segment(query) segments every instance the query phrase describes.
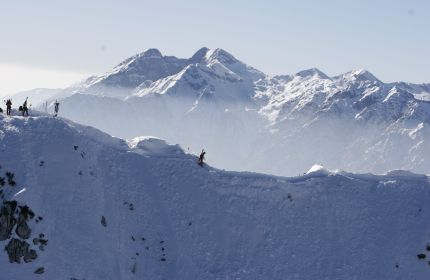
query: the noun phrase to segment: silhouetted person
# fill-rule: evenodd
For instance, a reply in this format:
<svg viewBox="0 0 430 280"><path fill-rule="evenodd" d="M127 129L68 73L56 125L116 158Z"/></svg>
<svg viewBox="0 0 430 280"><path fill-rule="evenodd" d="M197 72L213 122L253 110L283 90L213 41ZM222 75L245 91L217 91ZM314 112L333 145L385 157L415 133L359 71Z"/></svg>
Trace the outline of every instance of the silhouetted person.
<svg viewBox="0 0 430 280"><path fill-rule="evenodd" d="M56 100L54 104L54 109L55 113L54 116L57 116L58 115L59 107L59 102Z"/></svg>
<svg viewBox="0 0 430 280"><path fill-rule="evenodd" d="M22 116L28 116L28 108L27 104L28 96L22 106Z"/></svg>
<svg viewBox="0 0 430 280"><path fill-rule="evenodd" d="M9 99L6 101L7 113L6 111L7 115L11 115L11 111L12 103L11 99Z"/></svg>
<svg viewBox="0 0 430 280"><path fill-rule="evenodd" d="M203 151L205 150L203 149L199 157L198 165L199 164L202 168L203 166L203 165L205 154L207 152Z"/></svg>

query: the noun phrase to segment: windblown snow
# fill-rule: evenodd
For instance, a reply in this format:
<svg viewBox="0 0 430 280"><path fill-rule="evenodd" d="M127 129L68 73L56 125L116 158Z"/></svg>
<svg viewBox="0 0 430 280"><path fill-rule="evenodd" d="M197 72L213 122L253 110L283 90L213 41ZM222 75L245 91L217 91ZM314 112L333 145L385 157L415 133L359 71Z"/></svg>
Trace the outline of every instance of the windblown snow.
<svg viewBox="0 0 430 280"><path fill-rule="evenodd" d="M197 157L158 138L142 137L127 141L112 137L98 130L63 119L38 115L28 118L0 116L0 186L2 203L0 213L0 245L9 249L0 253L0 279L113 279L328 279L411 279L429 279L430 231L430 187L428 177L404 171L393 171L385 175L355 174L329 170L317 165L304 175L290 178L240 172L226 172L206 165L202 168L197 165Z"/></svg>

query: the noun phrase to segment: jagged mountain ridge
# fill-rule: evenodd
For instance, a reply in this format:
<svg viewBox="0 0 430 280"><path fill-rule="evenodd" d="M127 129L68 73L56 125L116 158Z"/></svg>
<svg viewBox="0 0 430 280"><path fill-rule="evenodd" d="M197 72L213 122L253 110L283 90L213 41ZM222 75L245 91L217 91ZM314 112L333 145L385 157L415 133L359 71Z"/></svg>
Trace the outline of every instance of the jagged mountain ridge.
<svg viewBox="0 0 430 280"><path fill-rule="evenodd" d="M83 93L117 97L125 97L137 89L147 86L156 81L178 73L192 65L199 64L208 66L213 69L217 67L220 72L230 72L222 74L235 76L234 72L245 74L244 77L251 73L252 79L256 79L264 75L257 70L248 67L236 59L232 55L221 49L210 50L206 48L200 48L191 58L187 59L177 58L173 56L163 56L159 50L155 49L149 49L141 53L127 59L115 67L111 71L99 76L94 76L84 81L79 85L74 87L72 93ZM111 87L115 88L112 90L108 89Z"/></svg>
<svg viewBox="0 0 430 280"><path fill-rule="evenodd" d="M114 97L129 98L133 96L141 97L150 94L164 94L170 90L178 94L187 91L195 91L193 98L197 98L203 95L210 95L217 91L221 95L227 92L231 93L219 99L228 99L244 90L235 88L229 84L224 88L217 89L211 82L220 79L232 83L239 82L247 84L244 87L248 97L258 100L265 96L260 113L269 111L272 116L280 107L288 106L295 96L301 101L302 106L298 106L298 111L310 106L314 106L325 111L332 105L339 106L338 100L353 99L351 103L346 105L345 111L354 111L368 107L374 103L384 103L385 99L380 96L392 98L403 98L407 101L411 101L415 104L425 101L430 100L430 86L426 84L420 85L402 82L390 83L383 83L372 74L365 70L352 71L335 77L330 77L315 68L299 72L294 75L290 75L270 77L238 60L222 49L211 50L203 47L188 59L177 58L173 56L163 56L158 49L150 49L127 59L106 74L91 77L81 83L70 88L69 94L92 94L107 97ZM390 115L399 115L398 110ZM276 88L270 87L276 83ZM183 87L177 90L175 86ZM320 101L325 97L324 103Z"/></svg>
<svg viewBox="0 0 430 280"><path fill-rule="evenodd" d="M273 99L279 99L279 95L284 93L287 85L294 91L305 89L304 93L312 95L316 92L330 94L332 91L325 91L326 81L332 81L333 91L342 92L352 91L356 94L365 96L370 90L387 92L393 88L397 88L406 94L410 92L417 100L430 99L430 85L426 84L420 85L402 82L388 83L383 83L372 74L365 70L352 71L335 77L330 77L315 68L301 71L294 75L289 75L270 77L238 60L233 56L224 50L220 49L211 50L207 48L201 48L189 59L178 58L173 56L163 56L158 49L150 49L127 59L103 75L91 77L79 84L70 87L71 94L93 94L108 97L118 97L105 87L112 87L121 91L127 88L127 94L120 97L135 96L142 96L148 93L164 93L163 88L170 86L160 81L166 78L174 82L189 79L189 75L178 75L182 72L195 76L191 72L203 71L215 78L220 78L232 81L245 80L256 82L257 96L251 91L249 95L257 99L262 96L269 96ZM270 84L282 82L277 89L265 87L265 83ZM191 87L199 87L194 85L190 82ZM208 82L208 76L203 81ZM303 88L296 88L299 84ZM300 77L299 81L293 80ZM306 84L311 79L312 83Z"/></svg>
<svg viewBox="0 0 430 280"><path fill-rule="evenodd" d="M367 71L363 70L352 71L342 75L331 78L316 69L310 69L299 73L286 79L262 81L259 96L267 96L265 82L269 85L276 83L275 94L271 94L267 105L262 107L261 113L266 115L273 123L291 115L293 119L303 111L310 111L312 117L318 117L320 113L325 114L342 114L342 117L353 118L359 120L363 118L378 122L390 122L399 118L410 118L413 114L417 121L428 122L428 108L429 104L427 100L430 94L426 85L416 85L404 83L383 83ZM422 111L412 111L416 107L420 108L425 107ZM378 112L382 113L382 117L376 118Z"/></svg>
<svg viewBox="0 0 430 280"><path fill-rule="evenodd" d="M250 170L289 175L294 175L307 169L316 161L334 169L338 168L363 172L384 172L391 169L407 169L426 173L430 172L430 167L425 157L428 151L426 141L430 117L430 86L426 84L418 85L404 82L384 83L367 71L358 69L332 78L317 69L308 69L293 75L269 76L245 64L224 50L203 48L190 58L185 59L162 55L158 50L152 49L127 59L111 71L64 90L60 94L62 114L70 119L97 127L113 135L129 138L140 135L156 135L197 151L204 147L211 151L213 163L218 166L238 170ZM325 147L326 153L317 148L321 144ZM349 133L345 133L345 127L349 127Z"/></svg>
<svg viewBox="0 0 430 280"><path fill-rule="evenodd" d="M355 278L371 280L388 279L427 279L430 273L427 257L419 259L422 254L428 255L430 223L428 219L430 188L428 177L400 171L394 171L382 176L332 172L316 167L303 176L287 178L257 174L222 171L206 165L202 168L198 166L196 156L184 152L180 147L155 138L142 137L128 141L114 138L93 128L80 125L64 119L40 115L26 118L0 116L1 169L0 177L14 178L14 185L9 178L1 188L3 196L0 202L0 230L4 229L9 202L15 201L25 209L29 208L36 215L28 218L29 235L11 231L5 240L0 240L0 246L6 247L14 239L25 241L38 254L26 259L18 251L0 252L1 278L18 280L37 279L227 279L231 278L256 279L346 279ZM46 246L38 250L40 239L44 240Z"/></svg>

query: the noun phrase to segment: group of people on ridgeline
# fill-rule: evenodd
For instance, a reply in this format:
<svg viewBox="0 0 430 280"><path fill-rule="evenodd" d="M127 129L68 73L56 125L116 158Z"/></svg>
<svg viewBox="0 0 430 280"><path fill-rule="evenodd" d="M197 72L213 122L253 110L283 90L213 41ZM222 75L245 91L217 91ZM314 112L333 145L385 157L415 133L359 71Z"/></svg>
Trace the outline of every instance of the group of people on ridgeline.
<svg viewBox="0 0 430 280"><path fill-rule="evenodd" d="M18 111L22 113L22 116L27 116L29 115L28 104L28 97L27 97L24 102L20 107L19 105ZM10 116L11 114L12 116L12 99L6 99L8 100L4 100L4 101L6 105L6 114ZM59 107L59 103L57 99L54 104L54 116L56 116L58 115ZM0 106L0 113L3 113L3 110Z"/></svg>

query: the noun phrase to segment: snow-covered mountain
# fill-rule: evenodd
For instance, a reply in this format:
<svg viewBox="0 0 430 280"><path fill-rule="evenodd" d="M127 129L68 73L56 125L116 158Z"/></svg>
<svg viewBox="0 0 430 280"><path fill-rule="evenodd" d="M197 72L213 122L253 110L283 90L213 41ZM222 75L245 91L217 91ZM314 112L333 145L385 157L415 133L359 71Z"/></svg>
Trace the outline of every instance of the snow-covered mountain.
<svg viewBox="0 0 430 280"><path fill-rule="evenodd" d="M330 77L317 69L308 69L293 75L269 76L242 62L224 50L203 48L190 58L184 59L162 55L157 49L150 49L126 60L107 73L99 76L95 76L62 91L50 100L61 99L60 114L78 122L94 126L114 135L127 138L143 135L155 135L196 151L205 147L212 164L229 169L259 171L283 175L296 175L305 171L314 163L318 162L332 169L344 169L359 172L373 172L382 173L391 169L406 169L422 173L430 173L430 163L427 159L430 149L427 139L430 135L430 84L419 85L401 82L385 83L366 70L353 71L334 77Z"/></svg>
<svg viewBox="0 0 430 280"><path fill-rule="evenodd" d="M430 190L429 177L402 171L394 171L382 176L327 171L317 167L302 176L287 178L248 173L222 171L206 165L202 168L198 166L196 157L183 151L178 145L170 145L157 138L141 137L126 141L64 119L41 115L25 118L0 116L0 193L0 244L4 249L0 254L1 279L27 280L32 279L237 279L364 279L369 280L392 279L408 279L423 280L429 277Z"/></svg>
<svg viewBox="0 0 430 280"><path fill-rule="evenodd" d="M430 147L425 140L429 137L430 113L430 104L427 100L430 94L426 85L415 85L403 83L384 84L367 71L361 70L351 72L332 78L315 69L311 69L286 78L264 81L259 95L269 96L269 102L259 110L270 122L270 129L281 138L277 143L262 151L256 158L268 153L274 156L278 154L285 155L283 163L287 164L291 161L304 168L313 160L334 168L344 168L349 170L379 172L399 168L414 170L418 172L429 173L430 163L426 158ZM266 88L271 89L269 95ZM277 173L283 172L278 168Z"/></svg>
<svg viewBox="0 0 430 280"><path fill-rule="evenodd" d="M190 80L190 85L194 88L202 89L202 86L192 81L195 75L199 75L197 71L210 75L216 78L228 80L234 82L242 78L256 80L264 77L264 74L244 64L222 49L211 50L203 48L198 51L189 59L183 59L172 56L163 56L159 50L155 49L149 49L141 53L127 59L103 75L90 77L82 82L77 84L66 90L69 94L73 94L77 93L120 98L125 98L131 95L141 96L145 94L145 89L158 81L158 88L162 87L161 79L169 78L167 83L173 83L179 80ZM183 77L179 76L180 72ZM143 89L143 93L139 91Z"/></svg>

